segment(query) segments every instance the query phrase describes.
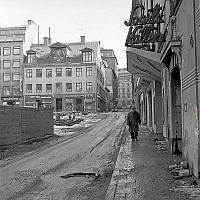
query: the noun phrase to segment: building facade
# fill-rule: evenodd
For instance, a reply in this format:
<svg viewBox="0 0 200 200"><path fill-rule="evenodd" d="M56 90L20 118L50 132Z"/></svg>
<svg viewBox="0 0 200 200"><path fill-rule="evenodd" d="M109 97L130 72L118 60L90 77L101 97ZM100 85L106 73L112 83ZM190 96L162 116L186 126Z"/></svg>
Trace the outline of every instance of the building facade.
<svg viewBox="0 0 200 200"><path fill-rule="evenodd" d="M0 97L1 95L0 103L3 105L7 105L10 103L20 106L24 105L23 104L23 99L22 84L23 70L22 65L24 60L24 56L25 52L30 46L33 41L34 34L36 31L34 26L29 19L27 26L14 27L0 28L0 84Z"/></svg>
<svg viewBox="0 0 200 200"><path fill-rule="evenodd" d="M136 103L142 115L143 122L151 126L155 133L161 133L170 143L172 154L182 154L183 158L188 161L191 169L196 177L199 177L200 167L200 142L199 138L200 130L200 112L199 108L200 104L200 44L200 2L196 0L189 1L185 0L166 1L166 0L141 0L133 1L131 15L129 21L125 21L125 25L129 27L128 35L126 40L127 54L128 71L132 73L137 74L138 78L135 82L135 97Z"/></svg>
<svg viewBox="0 0 200 200"><path fill-rule="evenodd" d="M27 56L24 65L24 86L25 106L36 106L37 102L39 102L45 107L53 107L55 112L68 111L81 111L96 112L105 110L106 98L106 93L104 87L104 76L100 51L100 42L85 42L85 38L81 37L81 42L63 44L58 42L50 45L47 53L40 56L36 56L36 50L27 51ZM39 49L39 45L33 45L32 47Z"/></svg>
<svg viewBox="0 0 200 200"><path fill-rule="evenodd" d="M114 50L112 49L107 49L101 48L101 54L103 61L105 61L106 62L105 67L105 86L110 90L112 101L112 108L116 108L118 103L118 79L117 75L118 71L118 64L116 56L115 57Z"/></svg>
<svg viewBox="0 0 200 200"><path fill-rule="evenodd" d="M130 106L133 102L133 84L132 86L133 81L133 77L131 73L127 71L127 68L121 68L119 69L118 70L118 108L121 108L126 109L130 107Z"/></svg>

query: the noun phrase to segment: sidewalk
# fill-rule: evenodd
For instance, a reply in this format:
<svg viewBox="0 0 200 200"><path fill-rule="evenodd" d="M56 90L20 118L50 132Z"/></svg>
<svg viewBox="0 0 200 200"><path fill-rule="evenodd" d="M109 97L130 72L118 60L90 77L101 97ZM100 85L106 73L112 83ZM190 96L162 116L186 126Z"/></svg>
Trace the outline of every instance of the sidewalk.
<svg viewBox="0 0 200 200"><path fill-rule="evenodd" d="M106 196L106 200L174 200L200 199L200 190L199 186L192 186L187 183L188 181L197 180L193 177L189 177L183 180L175 180L168 169L169 165L174 164L174 159L179 159L181 158L173 158L169 152L168 149L158 145L160 143L154 141L153 136L146 126L140 126L139 141L132 142L129 134L127 129L121 146L109 187Z"/></svg>

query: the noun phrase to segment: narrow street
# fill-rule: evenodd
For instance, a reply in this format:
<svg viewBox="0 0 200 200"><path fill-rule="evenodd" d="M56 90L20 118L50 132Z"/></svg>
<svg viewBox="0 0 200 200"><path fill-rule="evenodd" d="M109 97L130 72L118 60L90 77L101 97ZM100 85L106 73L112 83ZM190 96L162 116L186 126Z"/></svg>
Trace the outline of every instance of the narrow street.
<svg viewBox="0 0 200 200"><path fill-rule="evenodd" d="M1 167L0 172L1 176L0 187L0 199L4 200L9 199L27 200L30 199L80 199L104 199L113 170L119 148L120 139L123 132L123 124L125 117L125 115L121 113L110 113L107 117L96 123L96 125L91 129L81 134L76 134L76 136L69 138L47 148L25 156L21 156L19 160L15 159L13 162L9 159L8 163L1 161Z"/></svg>

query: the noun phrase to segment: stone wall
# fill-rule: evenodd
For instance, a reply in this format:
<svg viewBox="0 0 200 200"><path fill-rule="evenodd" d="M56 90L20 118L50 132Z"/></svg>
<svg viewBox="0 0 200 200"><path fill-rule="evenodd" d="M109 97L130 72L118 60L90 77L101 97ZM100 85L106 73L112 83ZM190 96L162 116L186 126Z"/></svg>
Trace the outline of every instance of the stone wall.
<svg viewBox="0 0 200 200"><path fill-rule="evenodd" d="M0 147L5 145L17 143L20 143L28 139L39 137L49 134L53 134L53 113L52 109L39 109L23 107L14 107L0 106Z"/></svg>

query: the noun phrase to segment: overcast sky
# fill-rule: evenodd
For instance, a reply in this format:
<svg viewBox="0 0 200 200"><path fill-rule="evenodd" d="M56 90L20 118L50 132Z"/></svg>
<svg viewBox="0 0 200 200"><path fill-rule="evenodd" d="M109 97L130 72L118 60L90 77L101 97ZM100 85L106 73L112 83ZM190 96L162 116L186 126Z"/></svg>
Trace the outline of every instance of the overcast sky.
<svg viewBox="0 0 200 200"><path fill-rule="evenodd" d="M118 60L119 68L126 67L126 49L124 45L128 29L124 24L124 21L128 19L131 11L131 0L32 0L0 0L0 26L5 27L22 25L26 25L28 19L33 20L36 24L40 26L40 39L48 35L48 27L51 27L51 36L54 42L76 42L80 41L80 35L86 35L86 41L101 41L101 47L113 49Z"/></svg>

